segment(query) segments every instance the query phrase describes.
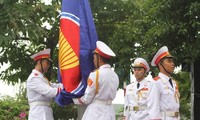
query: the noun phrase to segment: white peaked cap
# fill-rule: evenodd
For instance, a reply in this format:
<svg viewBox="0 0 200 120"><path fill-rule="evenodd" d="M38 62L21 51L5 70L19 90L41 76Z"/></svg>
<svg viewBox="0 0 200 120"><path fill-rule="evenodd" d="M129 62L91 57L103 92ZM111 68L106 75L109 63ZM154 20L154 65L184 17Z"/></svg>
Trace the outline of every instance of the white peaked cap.
<svg viewBox="0 0 200 120"><path fill-rule="evenodd" d="M112 58L110 57L115 57L116 56L114 52L103 42L101 41L97 41L96 44L97 47L94 52L98 53L99 55L108 59Z"/></svg>
<svg viewBox="0 0 200 120"><path fill-rule="evenodd" d="M167 46L164 46L160 48L155 55L152 61L151 62L152 67L153 66L157 66L157 65L160 61L162 58L167 57L174 58L169 52Z"/></svg>
<svg viewBox="0 0 200 120"><path fill-rule="evenodd" d="M52 50L48 49L46 49L44 50L39 52L31 56L30 58L34 59L34 61L38 61L37 60L45 58L51 61L52 61L50 58L50 51Z"/></svg>
<svg viewBox="0 0 200 120"><path fill-rule="evenodd" d="M135 62L132 64L133 69L135 67L141 67L145 68L147 74L148 71L149 73L150 67L146 60L142 58L137 58L133 61Z"/></svg>

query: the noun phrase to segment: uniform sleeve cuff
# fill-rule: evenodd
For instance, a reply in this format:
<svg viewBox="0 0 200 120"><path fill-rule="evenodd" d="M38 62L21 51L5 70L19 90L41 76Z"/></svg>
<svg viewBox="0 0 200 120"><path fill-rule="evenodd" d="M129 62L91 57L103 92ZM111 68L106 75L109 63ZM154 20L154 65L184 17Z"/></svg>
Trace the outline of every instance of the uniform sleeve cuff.
<svg viewBox="0 0 200 120"><path fill-rule="evenodd" d="M72 99L74 103L75 104L81 105L84 104L81 100L80 98L74 98Z"/></svg>

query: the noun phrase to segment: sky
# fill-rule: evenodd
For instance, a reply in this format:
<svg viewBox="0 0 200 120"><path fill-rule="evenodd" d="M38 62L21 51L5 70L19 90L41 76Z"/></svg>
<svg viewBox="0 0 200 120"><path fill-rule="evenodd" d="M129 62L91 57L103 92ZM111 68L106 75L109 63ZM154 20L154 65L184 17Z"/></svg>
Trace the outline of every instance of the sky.
<svg viewBox="0 0 200 120"><path fill-rule="evenodd" d="M8 95L9 96L14 97L16 93L19 93L19 84L13 85L15 86L11 85L8 85L5 81L1 80L0 81L0 97ZM0 65L0 72L3 71L9 67L9 65L7 64L3 64L5 65Z"/></svg>
<svg viewBox="0 0 200 120"><path fill-rule="evenodd" d="M13 86L14 85L10 85L6 84L3 80L0 80L0 97L7 95L13 97L15 97L16 93L19 93L19 86L21 85L17 84Z"/></svg>

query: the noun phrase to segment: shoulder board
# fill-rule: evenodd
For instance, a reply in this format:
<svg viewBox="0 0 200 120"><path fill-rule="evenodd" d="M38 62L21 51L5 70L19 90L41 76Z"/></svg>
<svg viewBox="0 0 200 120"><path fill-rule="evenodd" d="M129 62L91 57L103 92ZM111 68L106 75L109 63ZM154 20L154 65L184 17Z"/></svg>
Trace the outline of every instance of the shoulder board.
<svg viewBox="0 0 200 120"><path fill-rule="evenodd" d="M132 86L134 82L133 80L132 82L127 85L127 87Z"/></svg>
<svg viewBox="0 0 200 120"><path fill-rule="evenodd" d="M38 73L34 73L34 76L39 76Z"/></svg>
<svg viewBox="0 0 200 120"><path fill-rule="evenodd" d="M135 82L133 81L128 84L129 85L134 83Z"/></svg>
<svg viewBox="0 0 200 120"><path fill-rule="evenodd" d="M95 69L91 72L94 72L98 70L99 69Z"/></svg>
<svg viewBox="0 0 200 120"><path fill-rule="evenodd" d="M156 81L161 78L158 76L156 77L152 78Z"/></svg>
<svg viewBox="0 0 200 120"><path fill-rule="evenodd" d="M134 82L133 80L130 84L134 83Z"/></svg>
<svg viewBox="0 0 200 120"><path fill-rule="evenodd" d="M148 82L151 82L153 80L151 79L146 79L146 78L144 79Z"/></svg>

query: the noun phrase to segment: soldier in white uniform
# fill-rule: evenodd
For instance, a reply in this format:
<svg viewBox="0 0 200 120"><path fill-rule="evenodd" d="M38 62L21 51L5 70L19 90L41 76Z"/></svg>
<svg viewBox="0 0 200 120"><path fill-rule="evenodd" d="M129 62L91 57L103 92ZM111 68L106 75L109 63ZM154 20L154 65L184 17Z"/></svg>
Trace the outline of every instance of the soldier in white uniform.
<svg viewBox="0 0 200 120"><path fill-rule="evenodd" d="M171 77L171 75L174 71L175 66L174 62L174 58L169 52L167 47L165 46L164 46L158 50L153 59L151 63L152 66L156 66L158 68L159 72L158 76L153 79L155 80L157 85L158 85L159 97L160 110L161 119L164 120L178 120L180 119L179 110L179 93L177 83Z"/></svg>
<svg viewBox="0 0 200 120"><path fill-rule="evenodd" d="M32 71L32 72L29 76L27 82L27 94L29 105L30 107L28 120L53 120L53 112L50 106L50 102L52 98L56 96L61 90L63 86L62 84L50 83L47 78L44 77L44 73L47 72L52 62L50 58L50 49L46 49L42 51L31 56L31 57L36 63L35 67Z"/></svg>
<svg viewBox="0 0 200 120"><path fill-rule="evenodd" d="M135 76L136 80L134 81L126 87L125 97L124 110L124 120L156 120L160 118L159 110L159 106L156 103L160 97L153 95L158 94L157 88L155 83L156 82L151 79L147 79L145 75L149 72L150 68L148 64L145 59L141 58L137 58L131 66Z"/></svg>
<svg viewBox="0 0 200 120"><path fill-rule="evenodd" d="M114 108L112 104L112 102L116 95L118 86L119 84L119 80L118 76L112 69L108 62L109 62L110 58L115 56L115 53L104 43L100 41L97 41L97 47L94 52L94 59L93 61L97 69L95 71L91 72L88 78L88 84L85 93L81 98L77 98L73 99L74 103L77 104L89 104L85 112L84 113L82 120L115 120L115 115Z"/></svg>

